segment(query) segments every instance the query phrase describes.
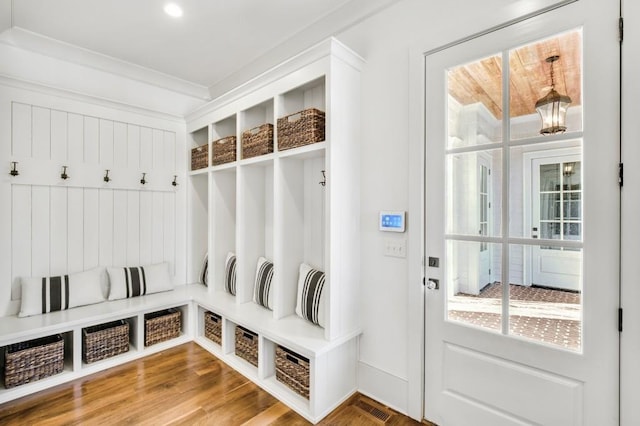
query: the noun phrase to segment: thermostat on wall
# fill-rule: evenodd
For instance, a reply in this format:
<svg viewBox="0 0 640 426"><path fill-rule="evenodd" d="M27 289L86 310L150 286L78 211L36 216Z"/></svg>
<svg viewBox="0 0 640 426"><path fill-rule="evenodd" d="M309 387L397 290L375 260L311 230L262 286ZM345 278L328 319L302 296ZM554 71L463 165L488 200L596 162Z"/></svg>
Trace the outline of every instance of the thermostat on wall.
<svg viewBox="0 0 640 426"><path fill-rule="evenodd" d="M380 211L379 218L379 231L401 232L405 232L405 211Z"/></svg>

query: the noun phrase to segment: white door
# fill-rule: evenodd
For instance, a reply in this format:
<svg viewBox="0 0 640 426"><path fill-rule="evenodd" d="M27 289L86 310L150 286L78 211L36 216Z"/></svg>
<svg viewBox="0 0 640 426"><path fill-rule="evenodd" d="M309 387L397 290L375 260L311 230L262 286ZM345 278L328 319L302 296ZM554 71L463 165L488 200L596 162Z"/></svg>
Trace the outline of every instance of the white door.
<svg viewBox="0 0 640 426"><path fill-rule="evenodd" d="M582 241L582 196L581 163L579 155L566 155L531 159L529 163L531 174L531 238ZM578 249L567 247L540 246L532 246L531 269L531 285L580 292L581 256Z"/></svg>
<svg viewBox="0 0 640 426"><path fill-rule="evenodd" d="M618 75L617 8L602 1L582 0L466 42L425 56L425 156L425 254L440 259L439 267L426 267L426 276L441 283L427 290L425 304L425 418L441 425L613 425L618 424L618 349L617 314L619 291L619 190L616 178L619 154L617 141L618 105ZM581 162L581 231L577 239L541 239L532 237L529 217L532 185L525 185L526 155L576 148ZM573 253L580 261L578 290L573 292L527 286L532 252L548 246L551 257ZM566 133L540 136L540 120L532 106L550 90L550 68L544 57L560 55L555 65L555 91L571 96ZM463 184L469 175L477 173L478 156L489 159L492 206L488 215L487 234L478 231L478 188ZM493 282L476 295L463 291L483 273L472 265L484 246L488 247Z"/></svg>
<svg viewBox="0 0 640 426"><path fill-rule="evenodd" d="M479 221L478 232L479 236L489 236L490 232L489 227L492 221L490 219L491 197L490 168L489 159L480 155L478 165L478 177L479 181L478 190L478 212L477 216ZM478 279L478 293L487 286L491 284L491 252L490 245L484 241L479 244Z"/></svg>

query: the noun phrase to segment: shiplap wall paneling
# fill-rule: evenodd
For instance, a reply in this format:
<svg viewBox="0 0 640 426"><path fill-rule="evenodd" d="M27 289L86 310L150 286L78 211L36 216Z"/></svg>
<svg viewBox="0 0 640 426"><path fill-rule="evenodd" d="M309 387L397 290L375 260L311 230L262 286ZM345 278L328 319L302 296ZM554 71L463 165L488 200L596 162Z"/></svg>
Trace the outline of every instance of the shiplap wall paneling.
<svg viewBox="0 0 640 426"><path fill-rule="evenodd" d="M67 117L68 134L67 145L68 150L67 155L68 162L71 164L81 164L84 160L84 117L80 115L72 113L69 113Z"/></svg>
<svg viewBox="0 0 640 426"><path fill-rule="evenodd" d="M126 233L127 237L127 248L125 265L133 266L134 265L141 265L140 247L141 249L140 238L141 231L140 214L140 193L137 191L126 191L127 201L127 229Z"/></svg>
<svg viewBox="0 0 640 426"><path fill-rule="evenodd" d="M19 158L26 158L31 156L32 127L31 106L19 103L12 103L12 156Z"/></svg>
<svg viewBox="0 0 640 426"><path fill-rule="evenodd" d="M153 257L153 249L152 245L153 237L153 194L150 192L144 192L140 192L139 217L139 222L140 230L139 234L140 244L140 250L139 259L141 265L151 264Z"/></svg>
<svg viewBox="0 0 640 426"><path fill-rule="evenodd" d="M11 225L12 230L11 237L11 253L12 265L11 269L12 277L12 299L19 299L21 295L20 283L19 276L31 276L31 260L32 252L31 245L32 241L31 228L31 203L32 199L31 186L13 185L12 188L11 208L12 206Z"/></svg>
<svg viewBox="0 0 640 426"><path fill-rule="evenodd" d="M99 189L91 189L83 188L84 214L84 218L83 222L84 232L84 244L83 248L84 262L83 269L87 270L99 266L100 238L100 210Z"/></svg>
<svg viewBox="0 0 640 426"><path fill-rule="evenodd" d="M100 153L100 144L99 142L100 138L99 119L94 117L84 116L84 134L83 138L84 154L84 163L95 165L99 165Z"/></svg>
<svg viewBox="0 0 640 426"><path fill-rule="evenodd" d="M34 106L32 108L32 158L43 159L51 159L51 109Z"/></svg>
<svg viewBox="0 0 640 426"><path fill-rule="evenodd" d="M163 200L163 240L164 244L163 251L163 261L169 262L171 276L175 276L176 268L176 244L177 240L176 233L176 197L175 193L161 193Z"/></svg>
<svg viewBox="0 0 640 426"><path fill-rule="evenodd" d="M103 189L99 191L99 201L98 205L99 211L99 265L107 266L115 264L113 260L114 244L114 239L115 235L114 230L114 201L113 190Z"/></svg>
<svg viewBox="0 0 640 426"><path fill-rule="evenodd" d="M68 158L68 151L67 147L68 135L68 122L69 120L68 113L61 111L51 110L51 135L50 139L51 143L51 160L62 163L67 162Z"/></svg>
<svg viewBox="0 0 640 426"><path fill-rule="evenodd" d="M113 233L112 256L112 261L111 265L118 266L127 266L127 259L130 248L127 241L128 237L127 233L128 225L127 221L128 217L128 191L122 190L113 190Z"/></svg>
<svg viewBox="0 0 640 426"><path fill-rule="evenodd" d="M128 165L128 131L126 123L118 122L113 123L113 168L126 169ZM105 169L109 169L108 168L105 164Z"/></svg>
<svg viewBox="0 0 640 426"><path fill-rule="evenodd" d="M50 272L52 276L57 276L65 274L69 271L68 258L68 189L64 187L50 187L50 203L51 207L50 218L51 229L50 230Z"/></svg>
<svg viewBox="0 0 640 426"><path fill-rule="evenodd" d="M67 228L68 272L73 273L85 270L84 247L85 235L84 210L84 188L68 188L67 193Z"/></svg>
<svg viewBox="0 0 640 426"><path fill-rule="evenodd" d="M139 168L140 162L140 144L141 134L140 127L136 125L127 124L127 166L130 168Z"/></svg>
<svg viewBox="0 0 640 426"><path fill-rule="evenodd" d="M152 250L151 259L151 263L158 263L164 261L164 225L163 227L164 219L164 194L159 192L152 192L152 206L151 217L152 223L151 246Z"/></svg>
<svg viewBox="0 0 640 426"><path fill-rule="evenodd" d="M99 121L99 149L100 153L99 160L101 167L105 169L112 168L114 163L114 125L113 121L101 119Z"/></svg>

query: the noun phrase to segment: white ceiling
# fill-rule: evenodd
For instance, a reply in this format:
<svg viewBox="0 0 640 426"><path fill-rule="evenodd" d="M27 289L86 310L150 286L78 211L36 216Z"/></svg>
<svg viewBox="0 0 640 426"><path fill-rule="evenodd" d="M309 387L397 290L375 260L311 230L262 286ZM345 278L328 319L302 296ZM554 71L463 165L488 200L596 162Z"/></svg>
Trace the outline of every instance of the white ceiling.
<svg viewBox="0 0 640 426"><path fill-rule="evenodd" d="M122 75L127 65L137 66L136 76L140 74L140 67L173 77L175 83L189 83L196 87L210 89L221 84L252 64L261 63L269 67L268 56L279 57L277 50L278 46L286 47L290 55L340 31L391 4L391 0L173 0L184 8L184 16L178 19L167 16L162 10L167 0L0 0L0 32L12 28L11 43L52 56L75 61L100 63L103 68L119 69ZM112 59L119 63L118 67L105 65Z"/></svg>

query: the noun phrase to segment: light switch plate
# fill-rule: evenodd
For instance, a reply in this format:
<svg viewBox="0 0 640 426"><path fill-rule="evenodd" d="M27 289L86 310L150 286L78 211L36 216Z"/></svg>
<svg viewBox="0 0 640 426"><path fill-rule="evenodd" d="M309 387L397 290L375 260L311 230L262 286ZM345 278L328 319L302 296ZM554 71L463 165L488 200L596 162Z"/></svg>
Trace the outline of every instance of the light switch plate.
<svg viewBox="0 0 640 426"><path fill-rule="evenodd" d="M406 240L403 238L389 238L384 240L384 255L386 256L402 258L406 258Z"/></svg>

